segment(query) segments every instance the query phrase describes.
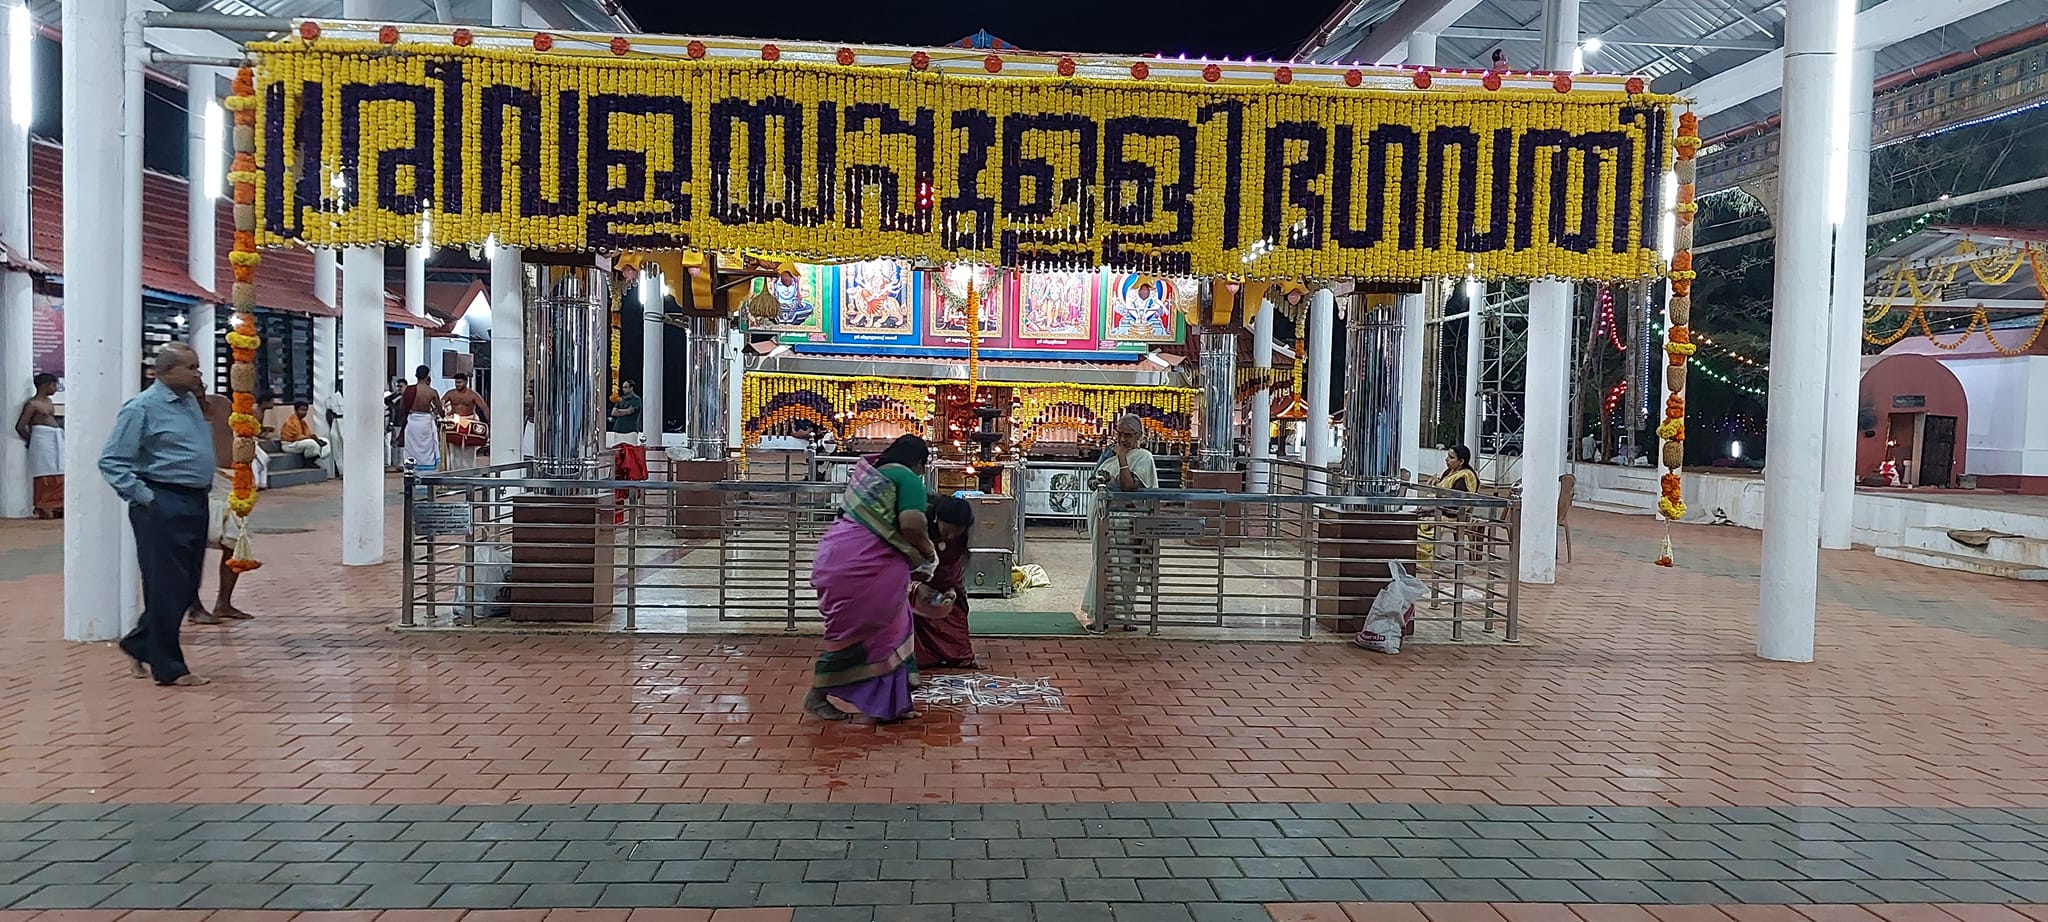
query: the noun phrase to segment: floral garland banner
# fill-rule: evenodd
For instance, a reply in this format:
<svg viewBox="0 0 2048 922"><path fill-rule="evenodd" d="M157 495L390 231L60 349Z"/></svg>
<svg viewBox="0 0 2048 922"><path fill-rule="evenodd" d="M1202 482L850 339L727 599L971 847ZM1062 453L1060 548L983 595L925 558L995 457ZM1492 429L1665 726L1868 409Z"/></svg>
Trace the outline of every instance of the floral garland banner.
<svg viewBox="0 0 2048 922"><path fill-rule="evenodd" d="M296 37L250 45L257 62L260 244L335 247L415 244L423 214L438 246L501 244L546 250L701 249L778 252L809 259L919 259L1033 269L1111 268L1156 274L1409 280L1441 276L1621 279L1659 274L1658 216L1673 97L1574 85L1561 75L1550 89L1430 85L1423 70L1411 90L1279 80L1269 84L1146 81L1141 65L1129 77L964 75L895 67L789 61L774 55L688 59L551 53L542 33L531 51L446 44L324 38L304 27Z"/></svg>
<svg viewBox="0 0 2048 922"><path fill-rule="evenodd" d="M1657 512L1666 525L1658 566L1674 566L1668 523L1682 519L1687 509L1683 500L1681 472L1684 460L1687 361L1698 349L1691 341L1690 327L1691 291L1694 278L1692 246L1694 236L1696 157L1700 142L1696 115L1688 111L1679 116L1679 135L1675 141L1675 176L1677 185L1674 250L1670 271L1671 296L1668 305L1666 385L1669 393L1657 434L1663 441L1660 459L1665 471L1661 476Z"/></svg>
<svg viewBox="0 0 2048 922"><path fill-rule="evenodd" d="M802 420L830 428L841 438L850 437L869 422L894 421L913 431L937 413L939 388L968 386L966 380L924 380L875 377L842 377L754 372L746 375L742 386L742 416L746 443L753 444ZM1138 416L1155 438L1170 445L1192 441L1191 425L1200 391L1176 387L1060 384L1001 385L1013 391L1014 435L1027 451L1041 430L1066 429L1103 435L1109 422L1125 412Z"/></svg>
<svg viewBox="0 0 2048 922"><path fill-rule="evenodd" d="M260 259L256 244L254 199L258 174L254 157L257 100L254 95L254 77L250 67L239 68L224 106L232 112L234 158L226 177L232 186L234 233L229 258L232 270L231 303L234 312L226 340L230 348L230 426L232 433L232 478L227 510L239 520L245 520L256 504L256 486L253 468L261 426L254 393L256 374L254 359L262 343L253 314L253 282ZM224 565L236 573L251 572L262 565L252 557L245 521L228 531L239 536Z"/></svg>

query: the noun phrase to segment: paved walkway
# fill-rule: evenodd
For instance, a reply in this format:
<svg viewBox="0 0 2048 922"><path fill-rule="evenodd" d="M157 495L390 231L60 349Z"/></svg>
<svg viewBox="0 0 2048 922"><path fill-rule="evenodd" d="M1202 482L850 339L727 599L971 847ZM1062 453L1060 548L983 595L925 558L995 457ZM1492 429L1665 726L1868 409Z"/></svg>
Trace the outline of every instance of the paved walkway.
<svg viewBox="0 0 2048 922"><path fill-rule="evenodd" d="M446 910L407 918L543 918L483 910L628 908L693 910L648 918L742 920L972 919L1380 920L1443 922L1652 922L1637 904L1659 904L1658 922L1747 921L1876 922L1851 904L1877 905L1884 922L2048 922L1984 904L2048 901L2048 613L2038 587L1878 560L1867 552L1824 554L1819 663L1794 667L1752 657L1757 534L1729 528L1679 528L1677 570L1648 563L1658 533L1647 519L1585 514L1575 524L1576 557L1555 586L1524 589L1525 646L1417 647L1389 659L1334 645L1171 643L1119 637L981 641L977 652L993 673L1049 680L1065 693L1061 711L941 711L897 727L823 725L799 713L812 643L798 639L412 635L388 631L397 567L337 568L334 485L269 494L260 512L265 569L245 578L239 603L262 617L236 627L188 629L190 660L217 684L177 691L123 678L111 647L62 642L56 525L0 522L1 666L18 681L0 687L0 909L101 910L97 918L206 918L204 910L353 911Z"/></svg>

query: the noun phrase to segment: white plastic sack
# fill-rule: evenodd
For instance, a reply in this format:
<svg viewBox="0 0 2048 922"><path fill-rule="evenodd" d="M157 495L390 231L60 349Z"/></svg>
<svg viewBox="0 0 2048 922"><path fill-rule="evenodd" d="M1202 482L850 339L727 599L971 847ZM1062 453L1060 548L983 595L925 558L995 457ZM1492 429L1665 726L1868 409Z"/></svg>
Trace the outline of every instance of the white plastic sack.
<svg viewBox="0 0 2048 922"><path fill-rule="evenodd" d="M1428 595L1428 589L1420 580L1408 573L1400 562L1389 561L1390 581L1376 596L1368 613L1364 627L1353 637L1354 644L1370 651L1391 654L1398 654L1403 636L1415 618L1414 606Z"/></svg>
<svg viewBox="0 0 2048 922"><path fill-rule="evenodd" d="M510 561L508 551L503 547L491 545L477 546L464 583L457 586L454 593L454 606L458 613L470 618L481 618L505 612L507 608L500 604L507 588Z"/></svg>

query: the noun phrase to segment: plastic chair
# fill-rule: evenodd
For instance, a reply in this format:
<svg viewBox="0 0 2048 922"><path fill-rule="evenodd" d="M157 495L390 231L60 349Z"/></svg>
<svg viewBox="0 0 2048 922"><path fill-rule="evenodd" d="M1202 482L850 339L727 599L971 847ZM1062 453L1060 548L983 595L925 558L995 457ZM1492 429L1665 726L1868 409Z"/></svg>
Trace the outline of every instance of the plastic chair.
<svg viewBox="0 0 2048 922"><path fill-rule="evenodd" d="M1568 564L1571 560L1571 534L1568 522L1568 514L1573 504L1576 479L1574 474L1566 473L1559 476L1559 491L1557 515L1558 525L1562 535L1565 553L1564 560Z"/></svg>

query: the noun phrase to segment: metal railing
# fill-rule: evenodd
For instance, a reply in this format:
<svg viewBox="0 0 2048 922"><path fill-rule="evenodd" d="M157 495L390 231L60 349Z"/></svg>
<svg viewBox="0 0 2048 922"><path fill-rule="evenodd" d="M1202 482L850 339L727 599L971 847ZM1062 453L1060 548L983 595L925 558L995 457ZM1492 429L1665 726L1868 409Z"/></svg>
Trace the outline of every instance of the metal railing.
<svg viewBox="0 0 2048 922"><path fill-rule="evenodd" d="M1448 623L1450 639L1461 640L1470 626L1518 641L1518 560L1519 502L1512 497L1470 494L1408 484L1403 494L1385 496L1228 493L1201 491L1102 492L1096 500L1104 516L1093 545L1100 612L1104 620L1144 626L1155 636L1172 627L1272 627L1292 621L1305 640L1319 623L1332 631L1357 631L1379 590L1389 582L1389 563L1399 563L1426 586L1429 594L1415 606L1415 621Z"/></svg>
<svg viewBox="0 0 2048 922"><path fill-rule="evenodd" d="M624 631L703 632L769 628L793 632L822 620L808 580L817 543L837 516L843 485L829 480L744 481L728 463L720 480L676 480L688 462L670 463L655 453L647 480L581 480L540 477L524 463L472 470L410 474L406 477L401 625L472 626L491 618L583 624ZM1181 628L1266 627L1310 637L1316 625L1354 631L1386 577L1388 561L1400 561L1430 588L1431 597L1417 607L1418 620L1448 622L1453 639L1473 627L1517 639L1516 540L1520 514L1515 499L1411 487L1396 497L1168 490L1090 495L1102 519L1091 551L1103 619L1145 625L1154 636Z"/></svg>

